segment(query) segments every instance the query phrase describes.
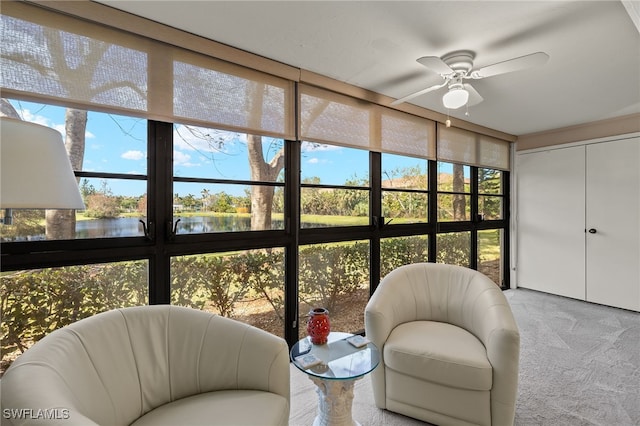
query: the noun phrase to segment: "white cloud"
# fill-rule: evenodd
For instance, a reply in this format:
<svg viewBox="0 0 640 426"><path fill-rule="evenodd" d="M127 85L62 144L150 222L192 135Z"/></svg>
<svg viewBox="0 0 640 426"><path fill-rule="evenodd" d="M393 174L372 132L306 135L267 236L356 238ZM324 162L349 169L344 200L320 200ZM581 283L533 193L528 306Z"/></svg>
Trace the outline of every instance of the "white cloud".
<svg viewBox="0 0 640 426"><path fill-rule="evenodd" d="M33 114L30 110L26 109L21 109L19 113L23 120L51 127L57 130L57 125L51 124L51 120L46 117L39 115ZM63 126L63 132L64 130L64 124Z"/></svg>
<svg viewBox="0 0 640 426"><path fill-rule="evenodd" d="M190 162L191 158L191 156L189 155L176 150L175 149L173 155L174 165L188 167L194 167L199 165L200 164L192 163Z"/></svg>
<svg viewBox="0 0 640 426"><path fill-rule="evenodd" d="M136 150L129 150L121 155L121 158L129 160L141 160L147 157L146 156L142 151Z"/></svg>

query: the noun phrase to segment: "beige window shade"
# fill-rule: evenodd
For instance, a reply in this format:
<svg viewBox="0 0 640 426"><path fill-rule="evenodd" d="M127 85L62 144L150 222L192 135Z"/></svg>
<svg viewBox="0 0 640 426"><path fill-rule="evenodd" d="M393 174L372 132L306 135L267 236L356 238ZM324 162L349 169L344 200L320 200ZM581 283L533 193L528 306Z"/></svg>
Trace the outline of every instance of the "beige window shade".
<svg viewBox="0 0 640 426"><path fill-rule="evenodd" d="M436 129L435 122L419 117L401 112L382 107L377 107L380 112L381 132L381 151L386 152L432 159L436 158L436 146L435 139Z"/></svg>
<svg viewBox="0 0 640 426"><path fill-rule="evenodd" d="M465 130L451 127L438 126L437 160L465 164L481 167L503 170L510 170L510 143L499 139Z"/></svg>
<svg viewBox="0 0 640 426"><path fill-rule="evenodd" d="M429 120L380 106L361 100L304 84L299 84L300 139L307 141L335 144L381 152L379 151L435 159L435 123Z"/></svg>
<svg viewBox="0 0 640 426"><path fill-rule="evenodd" d="M105 106L110 109L140 112L148 109L146 95L148 87L147 67L149 46L143 39L54 13L32 6L17 2L2 2L2 61L1 86L3 90L27 93L33 97L49 100L68 101L74 105Z"/></svg>
<svg viewBox="0 0 640 426"><path fill-rule="evenodd" d="M57 103L82 108L131 114L151 119L215 127L229 130L294 139L293 110L294 100L293 83L287 80L177 48L156 41L19 2L3 2L2 15L2 72L0 87L9 95L25 95L31 99Z"/></svg>
<svg viewBox="0 0 640 426"><path fill-rule="evenodd" d="M173 105L175 117L198 120L231 130L252 131L290 139L294 139L293 82L201 55L192 53L174 48L173 63L174 76Z"/></svg>
<svg viewBox="0 0 640 426"><path fill-rule="evenodd" d="M299 84L299 107L300 119L299 124L300 128L299 135L302 140L321 143L335 144L378 151L379 146L372 137L373 115L373 105L353 98L310 86Z"/></svg>

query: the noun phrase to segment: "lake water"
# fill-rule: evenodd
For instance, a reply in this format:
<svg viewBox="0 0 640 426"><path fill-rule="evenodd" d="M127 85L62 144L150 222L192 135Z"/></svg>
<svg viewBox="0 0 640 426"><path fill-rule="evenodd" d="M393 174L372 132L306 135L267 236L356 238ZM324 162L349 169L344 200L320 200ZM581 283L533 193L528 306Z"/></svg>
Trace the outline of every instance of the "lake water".
<svg viewBox="0 0 640 426"><path fill-rule="evenodd" d="M139 218L111 218L107 219L97 219L76 221L76 239L83 239L127 237L144 236L144 230ZM188 217L180 218L177 230L178 234L208 233L249 231L251 227L251 217L239 216L203 216L201 217ZM28 241L45 240L45 234L18 237L15 241ZM283 220L274 220L272 222L272 229L285 229Z"/></svg>
<svg viewBox="0 0 640 426"><path fill-rule="evenodd" d="M115 218L113 219L102 219L96 220L78 221L76 225L76 238L104 238L119 237L144 236L143 227L138 218ZM178 235L183 234L201 233L232 232L247 231L251 230L251 218L242 216L203 216L199 217L188 217L180 218L177 230ZM272 220L272 229L283 229L283 220Z"/></svg>

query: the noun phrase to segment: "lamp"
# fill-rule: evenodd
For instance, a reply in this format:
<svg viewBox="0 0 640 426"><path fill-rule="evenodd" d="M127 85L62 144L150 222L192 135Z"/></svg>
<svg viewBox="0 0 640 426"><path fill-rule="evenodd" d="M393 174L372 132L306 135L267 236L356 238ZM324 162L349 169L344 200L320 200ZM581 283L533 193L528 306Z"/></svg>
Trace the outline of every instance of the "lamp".
<svg viewBox="0 0 640 426"><path fill-rule="evenodd" d="M84 204L60 133L48 127L7 117L0 117L0 208L8 209L4 224L10 224L11 220L10 208L36 209L84 209Z"/></svg>
<svg viewBox="0 0 640 426"><path fill-rule="evenodd" d="M456 109L461 107L465 105L469 98L469 92L464 88L462 84L453 84L449 86L449 91L443 96L442 100L445 108L450 109Z"/></svg>

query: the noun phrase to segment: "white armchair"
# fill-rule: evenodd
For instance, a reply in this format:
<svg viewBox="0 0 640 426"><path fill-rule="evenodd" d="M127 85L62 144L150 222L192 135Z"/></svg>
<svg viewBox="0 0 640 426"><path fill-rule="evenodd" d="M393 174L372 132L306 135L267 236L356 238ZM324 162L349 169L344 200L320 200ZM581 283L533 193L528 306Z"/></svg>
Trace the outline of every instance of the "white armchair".
<svg viewBox="0 0 640 426"><path fill-rule="evenodd" d="M283 339L243 323L194 309L165 305L118 309L93 316L52 332L20 356L2 377L2 414L7 424L112 425L288 425L290 403L288 344Z"/></svg>
<svg viewBox="0 0 640 426"><path fill-rule="evenodd" d="M439 425L512 425L514 421L518 378L520 335L510 307L501 290L487 277L480 272L459 266L429 263L419 263L399 267L384 277L365 308L365 335L381 349L382 364L371 374L375 402L378 407Z"/></svg>

